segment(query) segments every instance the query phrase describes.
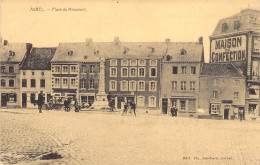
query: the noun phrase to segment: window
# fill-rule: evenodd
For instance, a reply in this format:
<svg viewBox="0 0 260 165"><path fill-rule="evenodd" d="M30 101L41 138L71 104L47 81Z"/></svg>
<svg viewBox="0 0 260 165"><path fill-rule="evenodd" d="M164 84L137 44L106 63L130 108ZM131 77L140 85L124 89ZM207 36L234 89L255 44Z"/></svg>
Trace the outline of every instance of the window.
<svg viewBox="0 0 260 165"><path fill-rule="evenodd" d="M67 55L73 55L73 51L69 51L68 50Z"/></svg>
<svg viewBox="0 0 260 165"><path fill-rule="evenodd" d="M187 72L187 67L185 66L180 67L182 68L182 74L186 74L187 73L186 70Z"/></svg>
<svg viewBox="0 0 260 165"><path fill-rule="evenodd" d="M195 66L191 66L191 75L195 75L196 73L196 67Z"/></svg>
<svg viewBox="0 0 260 165"><path fill-rule="evenodd" d="M41 79L40 82L40 86L41 88L45 88L45 79Z"/></svg>
<svg viewBox="0 0 260 165"><path fill-rule="evenodd" d="M1 66L1 72L4 73L6 72L6 70L5 66Z"/></svg>
<svg viewBox="0 0 260 165"><path fill-rule="evenodd" d="M27 79L22 79L22 87L27 87Z"/></svg>
<svg viewBox="0 0 260 165"><path fill-rule="evenodd" d="M137 99L137 106L142 107L144 107L145 103L144 105L145 100L144 96L138 96Z"/></svg>
<svg viewBox="0 0 260 165"><path fill-rule="evenodd" d="M44 76L44 72L41 72L41 75Z"/></svg>
<svg viewBox="0 0 260 165"><path fill-rule="evenodd" d="M177 81L172 81L172 90L177 90Z"/></svg>
<svg viewBox="0 0 260 165"><path fill-rule="evenodd" d="M9 73L14 73L14 66L9 66Z"/></svg>
<svg viewBox="0 0 260 165"><path fill-rule="evenodd" d="M93 85L95 85L94 80L89 80L89 88L92 89L96 86Z"/></svg>
<svg viewBox="0 0 260 165"><path fill-rule="evenodd" d="M173 66L172 69L172 74L177 74L178 72L178 67L177 66Z"/></svg>
<svg viewBox="0 0 260 165"><path fill-rule="evenodd" d="M129 84L129 91L136 91L136 82L134 81L130 81Z"/></svg>
<svg viewBox="0 0 260 165"><path fill-rule="evenodd" d="M26 73L27 72L23 71L23 75L26 75Z"/></svg>
<svg viewBox="0 0 260 165"><path fill-rule="evenodd" d="M139 81L138 84L138 91L145 91L145 82L143 81Z"/></svg>
<svg viewBox="0 0 260 165"><path fill-rule="evenodd" d="M184 111L186 110L186 101L180 101L181 110Z"/></svg>
<svg viewBox="0 0 260 165"><path fill-rule="evenodd" d="M150 66L157 66L157 60L150 60Z"/></svg>
<svg viewBox="0 0 260 165"><path fill-rule="evenodd" d="M55 66L55 72L58 73L60 72L60 66Z"/></svg>
<svg viewBox="0 0 260 165"><path fill-rule="evenodd" d="M156 71L157 73L157 68L150 68L150 77L154 77L158 75L157 74Z"/></svg>
<svg viewBox="0 0 260 165"><path fill-rule="evenodd" d="M34 75L34 71L32 71L32 75Z"/></svg>
<svg viewBox="0 0 260 165"><path fill-rule="evenodd" d="M148 103L149 107L156 107L156 97L154 96L149 96L149 102Z"/></svg>
<svg viewBox="0 0 260 165"><path fill-rule="evenodd" d="M128 82L126 81L121 81L121 91L128 91Z"/></svg>
<svg viewBox="0 0 260 165"><path fill-rule="evenodd" d="M173 58L169 55L166 56L166 61L169 61Z"/></svg>
<svg viewBox="0 0 260 165"><path fill-rule="evenodd" d="M128 68L122 68L121 71L121 76L123 77L127 77L128 75Z"/></svg>
<svg viewBox="0 0 260 165"><path fill-rule="evenodd" d="M217 91L213 91L213 98L218 98L218 92Z"/></svg>
<svg viewBox="0 0 260 165"><path fill-rule="evenodd" d="M110 66L117 66L117 60L110 60Z"/></svg>
<svg viewBox="0 0 260 165"><path fill-rule="evenodd" d="M222 32L226 32L228 28L227 23L223 23L222 26Z"/></svg>
<svg viewBox="0 0 260 165"><path fill-rule="evenodd" d="M154 81L150 81L149 84L149 91L156 91L157 90L156 87L156 82Z"/></svg>
<svg viewBox="0 0 260 165"><path fill-rule="evenodd" d="M110 91L116 91L117 89L117 85L116 81L112 80L110 82Z"/></svg>
<svg viewBox="0 0 260 165"><path fill-rule="evenodd" d="M136 66L137 64L137 60L130 60L130 66Z"/></svg>
<svg viewBox="0 0 260 165"><path fill-rule="evenodd" d="M195 90L195 81L191 81L190 84L190 90L193 91Z"/></svg>
<svg viewBox="0 0 260 165"><path fill-rule="evenodd" d="M90 73L95 73L95 65L90 65Z"/></svg>
<svg viewBox="0 0 260 165"><path fill-rule="evenodd" d="M130 77L135 77L136 75L136 68L130 68Z"/></svg>
<svg viewBox="0 0 260 165"><path fill-rule="evenodd" d="M67 73L68 71L68 66L62 66L62 72Z"/></svg>
<svg viewBox="0 0 260 165"><path fill-rule="evenodd" d="M128 66L128 60L121 60L121 66Z"/></svg>
<svg viewBox="0 0 260 165"><path fill-rule="evenodd" d="M55 78L55 87L60 87L60 78Z"/></svg>
<svg viewBox="0 0 260 165"><path fill-rule="evenodd" d="M35 103L35 93L31 93L30 99L31 101L31 103Z"/></svg>
<svg viewBox="0 0 260 165"><path fill-rule="evenodd" d="M238 20L236 21L234 21L234 30L239 30L240 28L240 21Z"/></svg>
<svg viewBox="0 0 260 165"><path fill-rule="evenodd" d="M67 78L63 78L62 81L62 86L66 86L64 87L68 86L68 79Z"/></svg>
<svg viewBox="0 0 260 165"><path fill-rule="evenodd" d="M16 102L16 94L14 93L9 93L9 101L12 102Z"/></svg>
<svg viewBox="0 0 260 165"><path fill-rule="evenodd" d="M139 60L138 63L139 66L145 66L145 60Z"/></svg>
<svg viewBox="0 0 260 165"><path fill-rule="evenodd" d="M11 51L9 51L9 56L15 56L15 52Z"/></svg>
<svg viewBox="0 0 260 165"><path fill-rule="evenodd" d="M6 85L6 80L2 79L1 82L1 87L5 87Z"/></svg>
<svg viewBox="0 0 260 165"><path fill-rule="evenodd" d="M76 72L76 66L71 66L71 72Z"/></svg>
<svg viewBox="0 0 260 165"><path fill-rule="evenodd" d="M117 77L117 68L115 67L111 67L110 70L110 77Z"/></svg>
<svg viewBox="0 0 260 165"><path fill-rule="evenodd" d="M12 80L9 80L9 87L14 87L14 80L10 79Z"/></svg>
<svg viewBox="0 0 260 165"><path fill-rule="evenodd" d="M181 90L186 90L186 81L181 81Z"/></svg>
<svg viewBox="0 0 260 165"><path fill-rule="evenodd" d="M211 104L211 110L210 114L220 114L220 104Z"/></svg>
<svg viewBox="0 0 260 165"><path fill-rule="evenodd" d="M138 76L140 77L144 77L145 75L145 68L143 66L142 68L138 68L139 70Z"/></svg>
<svg viewBox="0 0 260 165"><path fill-rule="evenodd" d="M35 79L31 79L31 87L36 87L36 80Z"/></svg>
<svg viewBox="0 0 260 165"><path fill-rule="evenodd" d="M185 55L186 54L186 50L182 49L181 48L180 53L181 55Z"/></svg>
<svg viewBox="0 0 260 165"><path fill-rule="evenodd" d="M87 65L81 65L80 73L81 72L82 73L86 73L86 69L87 71L86 66Z"/></svg>
<svg viewBox="0 0 260 165"><path fill-rule="evenodd" d="M76 87L76 79L72 78L74 79L71 79L71 87Z"/></svg>
<svg viewBox="0 0 260 165"><path fill-rule="evenodd" d="M234 99L238 99L239 96L239 92L234 92Z"/></svg>
<svg viewBox="0 0 260 165"><path fill-rule="evenodd" d="M86 88L86 81L83 79L81 79L80 82L80 88Z"/></svg>

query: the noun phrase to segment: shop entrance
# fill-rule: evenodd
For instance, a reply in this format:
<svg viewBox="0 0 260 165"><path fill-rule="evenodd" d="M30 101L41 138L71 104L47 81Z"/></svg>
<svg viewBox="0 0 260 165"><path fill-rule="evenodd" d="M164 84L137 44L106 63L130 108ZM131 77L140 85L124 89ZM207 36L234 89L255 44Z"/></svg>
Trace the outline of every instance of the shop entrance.
<svg viewBox="0 0 260 165"><path fill-rule="evenodd" d="M225 105L224 110L224 118L225 120L229 120L229 114L230 106L229 105Z"/></svg>
<svg viewBox="0 0 260 165"><path fill-rule="evenodd" d="M124 97L118 97L117 108L120 109L123 107Z"/></svg>
<svg viewBox="0 0 260 165"><path fill-rule="evenodd" d="M26 108L27 106L27 94L26 93L22 93L22 108Z"/></svg>
<svg viewBox="0 0 260 165"><path fill-rule="evenodd" d="M8 98L6 93L2 93L1 96L1 107L7 107L7 104Z"/></svg>
<svg viewBox="0 0 260 165"><path fill-rule="evenodd" d="M249 104L248 114L252 114L255 115L256 111L257 104Z"/></svg>
<svg viewBox="0 0 260 165"><path fill-rule="evenodd" d="M168 103L168 99L167 98L163 98L162 101L162 112L163 114L167 114Z"/></svg>

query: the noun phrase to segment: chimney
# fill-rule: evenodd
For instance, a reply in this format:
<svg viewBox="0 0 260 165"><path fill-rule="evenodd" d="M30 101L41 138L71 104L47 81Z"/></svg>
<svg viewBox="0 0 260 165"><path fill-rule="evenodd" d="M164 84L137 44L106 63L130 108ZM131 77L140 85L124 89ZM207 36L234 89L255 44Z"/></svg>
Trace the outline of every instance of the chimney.
<svg viewBox="0 0 260 165"><path fill-rule="evenodd" d="M92 46L93 41L92 38L86 38L86 46Z"/></svg>
<svg viewBox="0 0 260 165"><path fill-rule="evenodd" d="M27 52L30 52L32 48L32 44L30 43L26 43L26 46Z"/></svg>
<svg viewBox="0 0 260 165"><path fill-rule="evenodd" d="M4 45L7 45L8 43L8 41L6 40L4 40Z"/></svg>
<svg viewBox="0 0 260 165"><path fill-rule="evenodd" d="M170 39L168 38L166 39L165 40L165 44L167 44L167 46L170 42Z"/></svg>
<svg viewBox="0 0 260 165"><path fill-rule="evenodd" d="M114 40L114 45L120 45L119 37L115 37Z"/></svg>
<svg viewBox="0 0 260 165"><path fill-rule="evenodd" d="M199 45L203 45L203 37L199 37Z"/></svg>

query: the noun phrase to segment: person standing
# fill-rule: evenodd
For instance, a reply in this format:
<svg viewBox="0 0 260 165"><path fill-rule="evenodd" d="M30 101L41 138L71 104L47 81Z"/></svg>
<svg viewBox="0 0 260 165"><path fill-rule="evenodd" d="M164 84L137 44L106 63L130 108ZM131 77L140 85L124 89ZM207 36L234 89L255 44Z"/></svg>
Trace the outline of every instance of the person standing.
<svg viewBox="0 0 260 165"><path fill-rule="evenodd" d="M133 100L131 107L136 117L136 105L134 101Z"/></svg>
<svg viewBox="0 0 260 165"><path fill-rule="evenodd" d="M44 103L43 91L40 91L39 95L38 93L38 103L37 101L38 105L39 113L42 113L42 107Z"/></svg>
<svg viewBox="0 0 260 165"><path fill-rule="evenodd" d="M243 117L243 110L241 109L239 109L239 114L240 120L242 123Z"/></svg>
<svg viewBox="0 0 260 165"><path fill-rule="evenodd" d="M174 109L174 113L175 117L177 117L178 111L178 110L175 106Z"/></svg>
<svg viewBox="0 0 260 165"><path fill-rule="evenodd" d="M176 116L175 115L174 107L172 105L171 110L172 117Z"/></svg>
<svg viewBox="0 0 260 165"><path fill-rule="evenodd" d="M126 101L124 104L124 107L122 115L124 115L124 113L127 114L128 105Z"/></svg>
<svg viewBox="0 0 260 165"><path fill-rule="evenodd" d="M75 112L79 112L79 105L77 99L78 98L75 98L74 103L75 108Z"/></svg>

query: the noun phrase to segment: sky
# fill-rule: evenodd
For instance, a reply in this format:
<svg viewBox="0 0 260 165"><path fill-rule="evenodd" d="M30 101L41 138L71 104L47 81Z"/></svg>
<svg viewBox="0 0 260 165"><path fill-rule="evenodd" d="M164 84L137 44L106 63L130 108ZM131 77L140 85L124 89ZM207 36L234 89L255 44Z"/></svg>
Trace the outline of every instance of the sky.
<svg viewBox="0 0 260 165"><path fill-rule="evenodd" d="M240 12L242 9L251 8L260 10L260 0L179 0L163 0L159 1L155 0L102 0L98 1L82 0L76 0L72 1L66 0L1 0L0 15L0 30L2 40L8 40L8 42L23 42L32 43L34 47L56 47L61 42L84 42L86 38L92 38L95 43L101 41L106 42L113 41L115 37L119 37L120 41L133 42L164 42L167 37L173 42L197 42L200 36L204 37L205 57L207 62L209 58L209 37L213 32L219 20L233 15ZM68 8L79 9L84 11L72 11ZM38 8L45 11L32 11Z"/></svg>

